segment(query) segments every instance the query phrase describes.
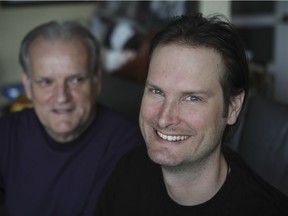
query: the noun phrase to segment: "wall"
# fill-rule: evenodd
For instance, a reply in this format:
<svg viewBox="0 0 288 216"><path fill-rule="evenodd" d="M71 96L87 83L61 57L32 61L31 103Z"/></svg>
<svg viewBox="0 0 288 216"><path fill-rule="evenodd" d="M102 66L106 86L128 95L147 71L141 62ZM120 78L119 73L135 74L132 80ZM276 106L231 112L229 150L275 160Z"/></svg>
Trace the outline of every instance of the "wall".
<svg viewBox="0 0 288 216"><path fill-rule="evenodd" d="M20 79L20 74L21 70L18 61L18 53L19 45L22 39L27 32L36 26L42 23L53 19L62 20L73 19L78 20L87 24L87 23L97 8L97 2L86 2L84 3L53 3L41 5L25 6L19 6L9 7L0 5L0 87L5 84L13 82L18 82ZM200 10L205 14L216 12L223 13L229 17L230 9L230 5L229 1L200 1Z"/></svg>
<svg viewBox="0 0 288 216"><path fill-rule="evenodd" d="M18 61L18 51L21 40L28 31L40 24L54 19L59 20L66 20L71 19L80 21L84 24L88 24L88 21L94 13L97 6L97 2L81 3L73 3L52 3L40 5L26 6L4 6L0 4L0 75L0 87L5 84L20 81L21 70Z"/></svg>
<svg viewBox="0 0 288 216"><path fill-rule="evenodd" d="M275 25L275 41L274 46L275 60L272 66L271 64L271 69L274 74L275 78L275 96L276 100L281 101L288 104L288 22L282 22L282 16L288 13L288 1L277 1L276 13L276 17L277 22Z"/></svg>
<svg viewBox="0 0 288 216"><path fill-rule="evenodd" d="M205 15L207 15L215 13L219 13L225 15L229 20L231 17L231 2L230 0L216 1L200 0L199 3L199 11L200 11Z"/></svg>

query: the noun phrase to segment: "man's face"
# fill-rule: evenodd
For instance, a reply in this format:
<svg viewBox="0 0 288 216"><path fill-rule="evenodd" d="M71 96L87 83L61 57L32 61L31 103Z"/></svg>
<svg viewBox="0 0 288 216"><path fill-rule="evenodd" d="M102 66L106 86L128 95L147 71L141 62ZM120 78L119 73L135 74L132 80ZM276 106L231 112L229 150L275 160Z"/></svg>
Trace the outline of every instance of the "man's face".
<svg viewBox="0 0 288 216"><path fill-rule="evenodd" d="M203 47L195 48L172 44L159 47L155 49L151 59L147 81L142 101L139 120L142 133L146 142L148 153L151 159L155 162L165 166L175 166L185 164L191 164L197 162L202 162L210 156L220 154L220 147L223 132L227 124L234 124L243 101L236 99L229 108L229 112L227 117L224 116L224 111L223 92L220 84L220 80L225 68L220 55L212 49Z"/></svg>
<svg viewBox="0 0 288 216"><path fill-rule="evenodd" d="M29 51L31 70L30 77L23 73L22 79L28 96L32 101L37 114L41 122L44 126L49 135L57 141L62 142L67 142L72 140L79 136L88 126L92 121L95 114L95 99L100 90L100 75L95 75L91 68L89 53L87 48L80 40L76 38L68 40L59 40L48 41L42 38L40 38L33 42Z"/></svg>

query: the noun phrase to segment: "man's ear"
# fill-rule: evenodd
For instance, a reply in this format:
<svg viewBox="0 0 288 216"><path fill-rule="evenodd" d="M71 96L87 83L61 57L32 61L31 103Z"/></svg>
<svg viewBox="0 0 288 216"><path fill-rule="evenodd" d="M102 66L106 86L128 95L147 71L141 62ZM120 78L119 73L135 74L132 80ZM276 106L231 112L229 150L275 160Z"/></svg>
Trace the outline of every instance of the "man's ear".
<svg viewBox="0 0 288 216"><path fill-rule="evenodd" d="M32 89L31 85L31 82L29 77L28 77L27 73L23 72L22 73L21 79L22 77L22 83L24 86L27 98L31 100L32 98L31 87Z"/></svg>
<svg viewBox="0 0 288 216"><path fill-rule="evenodd" d="M245 95L245 93L243 90L239 95L235 96L230 103L229 107L229 111L227 120L227 124L232 125L235 123L242 108L243 103Z"/></svg>

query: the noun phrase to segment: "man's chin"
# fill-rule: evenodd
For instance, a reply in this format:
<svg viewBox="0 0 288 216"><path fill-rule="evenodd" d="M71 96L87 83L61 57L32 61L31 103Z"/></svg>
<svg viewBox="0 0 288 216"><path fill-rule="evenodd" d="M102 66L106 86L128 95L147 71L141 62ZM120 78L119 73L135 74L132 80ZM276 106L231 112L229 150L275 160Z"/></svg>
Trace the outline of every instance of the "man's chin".
<svg viewBox="0 0 288 216"><path fill-rule="evenodd" d="M77 134L75 132L75 127L72 126L74 125L68 124L70 125L64 124L60 125L57 125L57 127L55 126L47 130L48 134L54 139L57 141L62 142L68 142L73 140L75 136L76 138L77 136Z"/></svg>
<svg viewBox="0 0 288 216"><path fill-rule="evenodd" d="M170 152L166 150L160 149L154 149L148 148L148 154L150 159L154 162L162 166L176 166L178 163Z"/></svg>

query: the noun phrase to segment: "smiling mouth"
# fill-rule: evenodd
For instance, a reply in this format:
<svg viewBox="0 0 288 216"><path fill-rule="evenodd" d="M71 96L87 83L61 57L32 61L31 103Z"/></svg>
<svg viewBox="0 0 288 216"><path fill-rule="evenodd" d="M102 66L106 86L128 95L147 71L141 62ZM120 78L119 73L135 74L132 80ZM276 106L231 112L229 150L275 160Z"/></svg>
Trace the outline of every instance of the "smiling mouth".
<svg viewBox="0 0 288 216"><path fill-rule="evenodd" d="M167 135L162 133L158 131L157 132L158 135L161 139L172 142L183 141L189 138L189 136L177 135Z"/></svg>
<svg viewBox="0 0 288 216"><path fill-rule="evenodd" d="M53 112L57 114L67 114L71 112L73 110L71 109L53 109Z"/></svg>

